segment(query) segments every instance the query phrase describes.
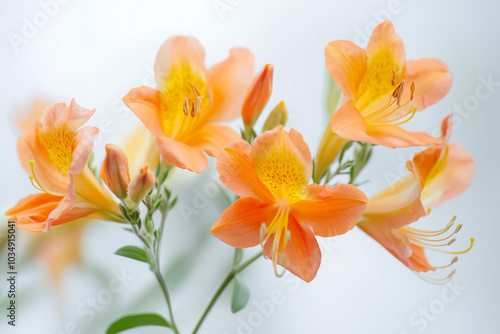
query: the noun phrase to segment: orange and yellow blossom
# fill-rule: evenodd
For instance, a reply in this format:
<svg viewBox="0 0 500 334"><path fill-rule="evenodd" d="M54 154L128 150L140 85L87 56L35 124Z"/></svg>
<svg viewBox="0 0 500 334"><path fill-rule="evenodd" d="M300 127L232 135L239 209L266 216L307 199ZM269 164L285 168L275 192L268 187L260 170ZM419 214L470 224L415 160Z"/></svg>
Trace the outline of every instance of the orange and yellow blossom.
<svg viewBox="0 0 500 334"><path fill-rule="evenodd" d="M429 213L431 209L462 193L471 183L475 168L474 160L464 147L457 143L447 144L451 133L452 120L450 115L444 118L441 129L443 144L432 146L427 149L416 154L412 160L407 162L407 167L411 173L408 174L394 184L368 200L368 205L358 225L365 232L376 240L411 270L418 272L424 272L440 268L431 265L425 255L424 249L434 250L447 253L458 254L465 252L454 252L442 251L439 247L451 245L455 240L454 236L462 225L452 228L455 218L445 228L435 231L426 231L407 226Z"/></svg>
<svg viewBox="0 0 500 334"><path fill-rule="evenodd" d="M80 128L93 114L95 110L91 110L79 107L73 99L68 107L65 103L55 104L46 111L40 120L35 123L27 133L18 139L18 152L22 166L30 175L31 182L41 193L30 195L20 201L5 214L11 215L10 220L14 220L19 228L37 232L48 231L51 226L65 223L82 218L99 218L113 221L122 222L121 214L117 205L110 194L102 187L87 166L87 160L93 146L94 137L98 132L97 128L89 126Z"/></svg>
<svg viewBox="0 0 500 334"><path fill-rule="evenodd" d="M362 214L367 202L366 196L354 186L342 184L332 188L315 184L308 185L312 172L312 161L309 149L300 134L294 128L288 133L280 125L274 129L263 133L256 138L251 147L244 140L234 143L225 149L218 158L217 167L222 182L241 197L224 212L220 218L212 227L211 231L218 238L232 246L242 248L262 245L265 256L273 261L275 272L278 264L308 282L314 278L319 267L321 259L321 253L314 235L329 237L345 233L354 227Z"/></svg>
<svg viewBox="0 0 500 334"><path fill-rule="evenodd" d="M253 56L247 48L233 48L226 60L206 70L204 62L205 53L203 48L194 37L177 36L168 39L159 50L155 66L155 76L158 89L143 86L132 90L122 99L126 104L155 136L158 144L161 156L166 163L195 172L202 172L208 165L207 155L217 156L224 147L240 138L237 132L226 126L217 123L237 118L240 114L244 98L253 78Z"/></svg>
<svg viewBox="0 0 500 334"><path fill-rule="evenodd" d="M344 103L332 117L330 125L333 132L345 139L387 146L392 148L441 144L440 140L424 132L409 132L398 126L412 119L415 113L437 102L447 94L452 84L452 76L447 67L441 60L430 58L406 61L403 41L395 32L391 22L387 19L375 28L365 50L348 41L338 40L329 43L325 49L326 64L332 77L342 90Z"/></svg>

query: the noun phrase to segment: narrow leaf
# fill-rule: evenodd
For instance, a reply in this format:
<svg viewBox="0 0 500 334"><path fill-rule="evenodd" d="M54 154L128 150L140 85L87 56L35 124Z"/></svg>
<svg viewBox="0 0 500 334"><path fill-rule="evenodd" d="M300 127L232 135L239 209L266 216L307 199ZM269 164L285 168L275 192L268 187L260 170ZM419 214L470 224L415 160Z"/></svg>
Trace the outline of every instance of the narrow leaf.
<svg viewBox="0 0 500 334"><path fill-rule="evenodd" d="M115 253L115 254L133 259L144 262L149 263L149 260L145 250L136 246L125 246L118 249Z"/></svg>
<svg viewBox="0 0 500 334"><path fill-rule="evenodd" d="M117 320L112 324L109 327L106 332L106 334L112 334L119 333L132 328L143 326L161 326L171 328L171 324L162 316L158 314L152 313L146 313L142 314L133 314L127 315Z"/></svg>

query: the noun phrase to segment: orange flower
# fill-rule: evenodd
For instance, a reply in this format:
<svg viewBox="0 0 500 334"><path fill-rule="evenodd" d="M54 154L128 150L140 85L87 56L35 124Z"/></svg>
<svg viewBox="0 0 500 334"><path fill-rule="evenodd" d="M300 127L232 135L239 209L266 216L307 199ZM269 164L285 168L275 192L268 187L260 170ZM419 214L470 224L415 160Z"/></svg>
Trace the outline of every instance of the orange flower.
<svg viewBox="0 0 500 334"><path fill-rule="evenodd" d="M216 123L234 119L240 115L243 100L253 78L253 55L245 48L231 48L229 57L224 61L206 70L204 62L205 52L197 40L191 37L177 36L168 39L158 52L155 68L155 74L158 90L145 86L133 89L122 99L156 137L160 152L164 161L175 166L197 172L203 171L208 166L208 159L206 155L217 156L226 145L240 138L236 132L228 127Z"/></svg>
<svg viewBox="0 0 500 334"><path fill-rule="evenodd" d="M443 144L434 146L416 154L412 160L407 162L407 167L411 172L391 186L369 199L367 208L358 226L382 245L404 264L412 270L419 272L434 270L439 268L429 264L424 252L424 248L445 252L439 249L440 246L448 246L456 240L452 237L460 230L461 224L449 232L454 223L454 220L443 229L436 231L426 231L406 226L429 213L430 209L439 205L463 192L471 183L475 167L474 160L464 147L457 143L447 144L451 133L451 114L442 121L442 134ZM464 252L446 252L453 254L459 254Z"/></svg>
<svg viewBox="0 0 500 334"><path fill-rule="evenodd" d="M251 247L262 243L265 256L273 261L275 272L277 263L308 282L315 277L321 261L321 253L314 235L326 237L343 234L353 228L360 217L366 205L366 196L354 186L342 184L332 188L315 184L308 185L312 172L312 161L309 149L300 134L293 129L288 133L280 126L266 132L256 138L251 147L244 141L235 142L224 150L218 158L217 167L222 182L242 198L229 207L211 229L212 233L218 238L234 247Z"/></svg>
<svg viewBox="0 0 500 334"><path fill-rule="evenodd" d="M440 144L440 140L424 132L409 132L398 126L410 120L416 113L437 102L445 96L451 87L452 76L445 64L438 59L428 58L406 61L403 41L395 32L392 24L388 19L376 27L365 50L348 41L340 40L330 42L325 50L326 63L332 77L341 88L346 102L333 116L331 122L332 130L343 138L391 147L425 146L435 144Z"/></svg>
<svg viewBox="0 0 500 334"><path fill-rule="evenodd" d="M85 127L78 130L92 115L95 111L79 107L73 99L69 107L63 103L55 104L47 110L41 119L23 136L18 139L18 152L23 167L31 174L30 179L35 188L44 193L30 195L18 202L18 204L7 212L16 223L19 228L37 232L49 230L51 226L68 222L81 218L100 218L118 222L122 222L121 215L117 205L108 192L101 186L87 166L87 160L93 145L94 135L98 133L98 129L94 127Z"/></svg>

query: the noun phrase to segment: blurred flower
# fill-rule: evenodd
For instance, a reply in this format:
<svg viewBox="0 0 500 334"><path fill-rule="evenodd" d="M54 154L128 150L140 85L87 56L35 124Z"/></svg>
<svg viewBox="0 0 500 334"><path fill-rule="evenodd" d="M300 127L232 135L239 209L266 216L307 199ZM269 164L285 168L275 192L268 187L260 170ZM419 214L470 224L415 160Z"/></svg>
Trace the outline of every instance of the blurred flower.
<svg viewBox="0 0 500 334"><path fill-rule="evenodd" d="M460 194L468 187L472 180L475 167L474 160L464 147L458 143L448 144L451 133L452 118L450 114L442 122L442 134L443 144L433 146L416 154L412 160L407 162L407 167L411 172L391 186L369 199L367 208L358 226L369 235L376 240L411 270L419 272L424 272L441 268L430 265L424 253L424 248L452 254L459 254L464 252L450 252L441 250L440 247L450 245L456 240L452 237L460 230L461 224L449 232L454 223L454 219L445 228L435 231L426 231L407 226L429 213L431 209Z"/></svg>
<svg viewBox="0 0 500 334"><path fill-rule="evenodd" d="M70 107L63 103L56 104L49 108L40 120L23 136L18 139L18 152L22 166L31 174L30 179L34 187L44 193L30 195L20 201L5 214L11 215L10 220L15 220L18 227L24 229L37 232L49 230L51 226L69 222L81 218L100 218L113 221L122 222L121 215L117 205L109 194L99 183L87 166L87 160L92 148L94 140L94 135L98 133L98 129L94 127L84 127L78 130L92 115L95 111L83 108L77 105L73 98Z"/></svg>
<svg viewBox="0 0 500 334"><path fill-rule="evenodd" d="M395 32L391 22L387 19L376 27L365 50L348 41L340 40L330 42L325 49L326 64L332 77L342 89L345 103L331 118L331 130L343 138L391 147L425 146L435 144L440 144L440 140L424 132L409 132L397 126L410 120L416 113L437 102L446 95L452 85L452 76L445 64L438 59L428 58L406 61L403 41Z"/></svg>
<svg viewBox="0 0 500 334"><path fill-rule="evenodd" d="M130 158L128 162L131 175L134 175L140 170L144 164L148 164L151 170L153 170L157 167L160 157L157 143L154 135L141 124L140 126L136 126L132 131L128 133L124 139L120 141L121 145L126 156Z"/></svg>
<svg viewBox="0 0 500 334"><path fill-rule="evenodd" d="M194 37L176 36L167 40L159 50L155 66L155 75L158 89L143 86L132 90L122 99L156 137L161 156L166 163L197 172L203 171L208 166L208 159L206 155L217 156L226 145L238 139L239 135L229 127L216 123L231 120L239 116L245 93L249 88L253 75L253 56L246 48L232 48L228 59L206 70L204 62L205 53L203 48Z"/></svg>
<svg viewBox="0 0 500 334"><path fill-rule="evenodd" d="M106 156L103 162L100 173L101 178L111 191L119 198L123 200L128 194L128 188L130 181L130 176L127 156L125 154L119 147L113 144L106 144Z"/></svg>
<svg viewBox="0 0 500 334"><path fill-rule="evenodd" d="M280 126L266 132L256 138L251 147L244 141L235 142L224 150L218 158L217 167L222 182L242 198L238 200L226 210L212 228L212 233L218 238L234 247L251 247L262 243L264 255L273 261L275 272L277 263L308 282L314 278L319 267L321 259L321 253L314 235L328 237L345 233L355 226L366 205L366 196L354 186L342 184L332 188L315 184L308 185L312 171L312 161L309 149L300 134L294 128L288 133Z"/></svg>
<svg viewBox="0 0 500 334"><path fill-rule="evenodd" d="M268 101L271 95L273 86L273 76L274 66L268 63L255 77L245 98L242 109L242 117L246 132L251 131L254 125Z"/></svg>

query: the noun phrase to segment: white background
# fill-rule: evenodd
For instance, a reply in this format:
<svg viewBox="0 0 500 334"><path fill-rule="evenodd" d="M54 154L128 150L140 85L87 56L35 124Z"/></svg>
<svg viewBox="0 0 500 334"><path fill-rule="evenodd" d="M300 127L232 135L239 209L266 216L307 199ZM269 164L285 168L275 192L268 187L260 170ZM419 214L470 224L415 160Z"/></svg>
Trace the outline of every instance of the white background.
<svg viewBox="0 0 500 334"><path fill-rule="evenodd" d="M480 77L500 82L498 1L411 0L389 1L309 1L221 0L232 9L221 14L215 10L216 1L127 1L73 0L59 6L44 23L42 4L50 0L24 1L0 0L0 10L1 174L0 208L5 211L19 199L34 191L18 161L15 146L17 131L12 123L14 113L21 107L27 107L36 96L67 104L73 96L81 106L98 109L91 123L97 125L104 118L111 118L114 128L96 147L96 154L102 158L104 143L119 140L136 120L121 104L121 97L134 87L153 83L151 74L157 50L167 37L177 34L194 35L206 48L208 65L221 61L233 46L247 46L255 55L257 70L267 63L275 64L274 89L269 108L284 99L291 115L288 127L299 129L314 153L325 125L324 90L326 79L323 51L327 43L336 39L348 39L362 44L377 21L390 17L405 42L407 58L435 57L443 60L454 74L453 88L444 100L416 116L405 128L432 132L437 129L443 116L453 111L454 106L468 104L469 111L456 115L452 139L463 144L476 159L477 168L473 184L464 194L434 210L421 226L431 229L443 226L455 215L464 226L454 247L461 249L467 247L469 237L476 237L474 248L456 263L458 291L456 295L445 286L433 286L419 279L380 246L357 229L326 244L325 260L315 280L309 284L274 277L270 261L261 259L243 274L243 278L251 289L250 305L236 315L230 314L229 294L224 295L206 321L200 333L353 333L396 334L433 333L500 333L500 254L498 209L499 169L498 130L500 97L498 84L487 99L474 98L477 88L486 93ZM83 333L102 333L111 321L128 312L150 311L167 312L160 293L145 265L112 255L117 248L135 242L134 238L112 223L96 223L86 229L84 237L84 267L69 270L59 291L63 297L57 298L42 263L36 262L20 268L18 325L15 329L6 325L5 308L0 313L0 333L64 333L65 325L75 321ZM172 294L175 311L182 332L189 332L231 261L232 249L208 234L209 228L223 208L213 201L197 214L186 219L177 211L169 218L163 258L167 269L182 252L196 246L189 276L176 285ZM413 149L399 150L377 147L370 165L361 177L371 181L362 187L369 197L387 186L389 176L397 174L402 162L412 156ZM90 321L77 313L78 306L99 293L112 277L112 268L134 275L134 280ZM193 206L193 193L212 183L210 171L201 176L177 172L173 187L183 204ZM21 36L26 21L33 22L35 16L41 26L16 48L9 40L15 34ZM282 294L283 302L263 311L259 307L275 293ZM21 256L31 239L30 233L18 231ZM130 333L168 333L164 329L143 328ZM433 263L445 263L451 258L429 254ZM430 307L432 312L427 320L418 312ZM0 300L5 301L4 278ZM99 279L91 272L101 272Z"/></svg>

